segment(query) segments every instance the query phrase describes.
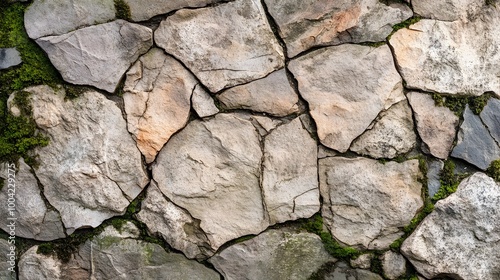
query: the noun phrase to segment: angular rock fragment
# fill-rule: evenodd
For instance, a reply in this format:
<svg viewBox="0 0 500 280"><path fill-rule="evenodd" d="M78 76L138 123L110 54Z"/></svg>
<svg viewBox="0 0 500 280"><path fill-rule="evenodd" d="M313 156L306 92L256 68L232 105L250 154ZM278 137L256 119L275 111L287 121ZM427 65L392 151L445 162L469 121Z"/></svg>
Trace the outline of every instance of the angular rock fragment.
<svg viewBox="0 0 500 280"><path fill-rule="evenodd" d="M310 113L316 123L319 139L323 145L341 152L347 151L353 140L365 131L382 110L386 110L394 104L405 99L401 78L395 68L392 55L390 49L386 46L375 48L357 45L342 45L340 46L330 47L314 51L290 62L289 67L298 82L301 96L309 103Z"/></svg>
<svg viewBox="0 0 500 280"><path fill-rule="evenodd" d="M214 99L198 84L195 88L192 95L192 100L191 100L194 111L195 110L199 117L203 118L217 114L219 111L214 102Z"/></svg>
<svg viewBox="0 0 500 280"><path fill-rule="evenodd" d="M481 119L488 129L491 135L496 141L498 143L500 143L500 100L494 98L490 98L480 114Z"/></svg>
<svg viewBox="0 0 500 280"><path fill-rule="evenodd" d="M5 69L7 69L11 67L16 66L22 63L22 60L19 52L18 52L16 48L0 48L0 70Z"/></svg>
<svg viewBox="0 0 500 280"><path fill-rule="evenodd" d="M441 171L442 171L444 166L444 162L440 160L433 160L428 162L427 182L428 188L428 195L432 198L438 191L441 185L440 178Z"/></svg>
<svg viewBox="0 0 500 280"><path fill-rule="evenodd" d="M402 276L406 273L406 261L404 257L400 254L392 251L386 251L381 257L382 266L385 276L389 279L397 279Z"/></svg>
<svg viewBox="0 0 500 280"><path fill-rule="evenodd" d="M284 66L284 59L283 52L268 23L264 10L259 1L255 0L239 0L223 4L213 7L192 10L186 9L180 10L163 21L155 32L155 42L167 52L182 61L200 80L213 94L225 88L259 79Z"/></svg>
<svg viewBox="0 0 500 280"><path fill-rule="evenodd" d="M420 174L417 160L410 160L402 163L390 162L383 164L371 159L361 158L328 157L319 160L320 191L323 198L322 213L326 224L334 238L349 246L353 246L363 249L378 250L387 249L391 243L403 234L401 228L409 224L412 218L423 205L421 194L422 185L418 181Z"/></svg>
<svg viewBox="0 0 500 280"><path fill-rule="evenodd" d="M352 259L350 262L351 267L356 268L366 269L370 269L372 260L374 256L372 253L367 253L361 255L355 259Z"/></svg>
<svg viewBox="0 0 500 280"><path fill-rule="evenodd" d="M166 14L173 11L183 8L191 8L202 7L212 3L222 2L222 0L178 0L174 1L154 0L124 0L130 9L131 16L131 20L136 21L142 21L147 20L157 15Z"/></svg>

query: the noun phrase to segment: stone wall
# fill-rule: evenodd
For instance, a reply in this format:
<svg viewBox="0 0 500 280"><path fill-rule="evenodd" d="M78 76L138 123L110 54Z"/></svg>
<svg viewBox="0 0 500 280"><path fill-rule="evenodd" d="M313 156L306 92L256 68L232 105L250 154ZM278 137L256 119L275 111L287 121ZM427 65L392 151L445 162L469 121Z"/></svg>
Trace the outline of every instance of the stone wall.
<svg viewBox="0 0 500 280"><path fill-rule="evenodd" d="M2 158L0 202L8 201L15 180L15 208L1 207L1 252L8 252L15 239L15 275L9 272L8 253L2 254L1 279L273 279L354 279L500 279L500 184L500 137L500 7L495 0L410 1L182 0L178 1L94 0L36 0L25 3L4 3L2 8L21 7L26 35L42 49L59 74L57 83L28 82L21 90L10 90L4 106L10 120L32 120L36 136L48 140ZM12 73L27 63L28 54L15 44L0 44L0 72ZM15 230L8 226L7 217L15 217ZM9 140L3 127L2 142Z"/></svg>

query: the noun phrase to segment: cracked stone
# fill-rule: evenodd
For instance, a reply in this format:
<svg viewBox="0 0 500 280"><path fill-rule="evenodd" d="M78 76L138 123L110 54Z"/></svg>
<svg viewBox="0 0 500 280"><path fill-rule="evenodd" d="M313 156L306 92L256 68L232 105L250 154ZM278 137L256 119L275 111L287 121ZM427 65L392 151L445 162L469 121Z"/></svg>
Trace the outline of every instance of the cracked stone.
<svg viewBox="0 0 500 280"><path fill-rule="evenodd" d="M238 0L233 2L226 3L213 7L196 9L192 10L188 9L180 10L160 23L160 27L155 32L155 41L157 45L183 62L211 92L215 93L225 88L249 82L261 78L285 65L283 52L268 23L264 10L259 1L255 0Z"/></svg>
<svg viewBox="0 0 500 280"><path fill-rule="evenodd" d="M198 116L202 118L214 115L220 112L218 108L217 108L213 99L208 92L207 92L198 84L195 88L192 95L192 100L191 100L193 108L196 112Z"/></svg>
<svg viewBox="0 0 500 280"><path fill-rule="evenodd" d="M500 143L500 100L494 98L490 98L487 104L480 113L480 117L488 129L491 135L496 141L498 143Z"/></svg>
<svg viewBox="0 0 500 280"><path fill-rule="evenodd" d="M144 21L149 19L155 16L168 13L182 8L196 8L205 6L209 4L221 2L224 0L178 0L174 1L154 0L123 0L129 6L131 15L131 20L136 21Z"/></svg>
<svg viewBox="0 0 500 280"><path fill-rule="evenodd" d="M173 58L164 54L162 50L154 48L140 58L127 73L124 89L125 92L123 96L129 132L134 136L139 149L145 157L147 163L153 162L157 154L174 133L180 130L187 124L191 106L189 101L197 83L195 77Z"/></svg>
<svg viewBox="0 0 500 280"><path fill-rule="evenodd" d="M108 23L87 27L58 36L43 37L36 40L37 44L46 52L53 65L61 74L64 80L70 83L81 85L90 85L110 92L114 92L122 77L130 66L134 62L152 46L152 30L141 25L129 23L123 20L117 20Z"/></svg>
<svg viewBox="0 0 500 280"><path fill-rule="evenodd" d="M11 67L16 66L22 63L22 60L19 52L18 52L16 48L0 48L0 70L5 69L7 69Z"/></svg>

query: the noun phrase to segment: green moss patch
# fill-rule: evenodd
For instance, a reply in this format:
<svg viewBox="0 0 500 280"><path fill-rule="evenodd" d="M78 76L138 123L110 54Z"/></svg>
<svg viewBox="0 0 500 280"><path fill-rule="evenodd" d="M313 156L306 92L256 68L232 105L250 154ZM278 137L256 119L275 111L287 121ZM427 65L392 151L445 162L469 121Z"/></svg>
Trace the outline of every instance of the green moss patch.
<svg viewBox="0 0 500 280"><path fill-rule="evenodd" d="M445 161L443 169L440 174L440 183L441 185L437 193L433 196L432 201L435 202L439 200L447 197L451 194L455 192L459 184L464 178L468 176L468 174L464 173L455 174L454 170L456 166L454 162L450 160Z"/></svg>
<svg viewBox="0 0 500 280"><path fill-rule="evenodd" d="M129 20L131 19L131 13L130 8L127 3L123 0L114 0L114 2L116 13L116 17L120 19Z"/></svg>
<svg viewBox="0 0 500 280"><path fill-rule="evenodd" d="M432 96L434 100L436 106L444 106L448 108L452 111L458 116L462 116L467 104L472 112L477 115L480 114L483 109L486 105L488 101L493 95L489 93L486 93L480 96L467 97L465 96L443 96L439 94L435 93Z"/></svg>
<svg viewBox="0 0 500 280"><path fill-rule="evenodd" d="M490 165L487 170L487 174L495 180L495 181L500 182L500 159L493 161L490 164Z"/></svg>

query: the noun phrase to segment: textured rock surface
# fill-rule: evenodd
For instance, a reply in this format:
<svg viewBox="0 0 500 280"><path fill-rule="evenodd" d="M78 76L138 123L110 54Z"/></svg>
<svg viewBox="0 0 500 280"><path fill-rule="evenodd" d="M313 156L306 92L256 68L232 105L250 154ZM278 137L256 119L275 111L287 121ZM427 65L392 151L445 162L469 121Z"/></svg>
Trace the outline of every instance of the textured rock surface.
<svg viewBox="0 0 500 280"><path fill-rule="evenodd" d="M199 117L203 118L217 114L219 111L214 102L214 99L198 84L195 88L192 94L192 100L191 100L194 111L195 110Z"/></svg>
<svg viewBox="0 0 500 280"><path fill-rule="evenodd" d="M428 191L429 197L433 197L438 191L441 185L440 180L440 173L442 170L444 166L444 162L440 160L433 160L428 162L427 183L428 181Z"/></svg>
<svg viewBox="0 0 500 280"><path fill-rule="evenodd" d="M15 268L15 245L14 248L14 254L12 254L11 249L12 244L9 244L8 240L0 239L0 250L2 253L0 256L0 278L3 279L17 279L15 271L10 271L9 268L10 268L14 270ZM8 256L8 253L12 255L13 259L11 261L11 256Z"/></svg>
<svg viewBox="0 0 500 280"><path fill-rule="evenodd" d="M500 92L500 68L498 64L500 53L494 46L500 44L500 12L490 4L477 16L466 22L459 21L449 22L423 19L407 28L401 29L391 36L390 43L394 50L395 58L401 73L409 88L414 88L432 92L446 93L451 94L480 95L488 91ZM482 34L479 40L477 34Z"/></svg>
<svg viewBox="0 0 500 280"><path fill-rule="evenodd" d="M382 266L384 273L385 276L389 279L398 279L398 278L406 273L406 261L404 257L400 254L392 251L386 251L381 257Z"/></svg>
<svg viewBox="0 0 500 280"><path fill-rule="evenodd" d="M6 69L11 67L16 66L22 63L21 56L20 58L20 53L14 48L0 48L0 70L2 69Z"/></svg>
<svg viewBox="0 0 500 280"><path fill-rule="evenodd" d="M293 57L303 51L315 46L334 45L349 42L359 43L368 41L372 42L383 41L391 33L393 25L403 21L412 15L411 9L405 5L395 4L388 6L376 0L340 1L329 0L320 2L311 0L301 1L287 0L283 1L275 0L265 0L270 14L279 26L280 34L287 46L288 56Z"/></svg>
<svg viewBox="0 0 500 280"><path fill-rule="evenodd" d="M347 264L343 262L338 262L335 266L333 270L324 277L325 280L383 280L383 278L378 275L367 270L359 269L351 269Z"/></svg>
<svg viewBox="0 0 500 280"><path fill-rule="evenodd" d="M52 63L61 74L64 80L70 83L82 85L91 85L109 92L114 92L120 80L130 66L140 55L145 53L152 45L152 30L146 27L121 20L117 20L112 22L84 28L62 35L39 38L36 41L48 55Z"/></svg>
<svg viewBox="0 0 500 280"><path fill-rule="evenodd" d="M317 50L290 62L289 67L299 84L300 93L309 104L310 112L316 123L318 136L322 144L330 148L343 152L347 151L352 141L364 132L381 111L404 99L402 83L401 78L395 68L391 52L387 46L382 46L377 48L355 45L341 45Z"/></svg>
<svg viewBox="0 0 500 280"><path fill-rule="evenodd" d="M115 8L113 0L105 0L101 1L85 0L74 1L58 0L49 1L43 0L35 0L25 12L24 21L26 30L30 38L35 39L46 36L53 35L61 35L77 29L91 25L108 22L115 18Z"/></svg>
<svg viewBox="0 0 500 280"><path fill-rule="evenodd" d="M319 166L320 188L323 199L322 213L326 224L335 238L345 244L365 249L387 249L391 243L403 234L400 228L408 224L423 204L421 196L421 184L417 181L420 176L417 160L410 160L402 163L388 162L384 165L374 160L362 158L352 158L330 157L319 160Z"/></svg>
<svg viewBox="0 0 500 280"><path fill-rule="evenodd" d="M464 120L459 130L457 138L457 143L453 150L451 155L454 157L460 158L474 165L483 170L486 170L492 161L500 158L500 148L484 125L479 116L475 115L469 108L467 104L464 114Z"/></svg>
<svg viewBox="0 0 500 280"><path fill-rule="evenodd" d="M449 21L462 20L466 21L480 12L487 5L487 1L477 0L453 0L443 1L421 0L415 0L411 2L415 13L416 13L426 18L430 18L439 20L444 21Z"/></svg>
<svg viewBox="0 0 500 280"><path fill-rule="evenodd" d="M15 211L10 211L6 204L0 208L0 216L7 218L16 218L16 225L15 230L16 236L38 240L52 240L67 237L64 233L60 215L55 211L47 208L41 195L37 180L32 173L32 169L21 159L18 163L19 164L17 172L15 176L16 191L15 195L16 201ZM8 202L8 187L3 187L0 192L0 201ZM7 227L7 223L2 223L1 227L5 232L10 232Z"/></svg>
<svg viewBox="0 0 500 280"><path fill-rule="evenodd" d="M268 225L268 219L263 204L259 182L262 153L259 142L260 136L251 122L231 114L218 114L215 118L205 121L194 121L188 124L185 129L173 136L159 154L156 162L153 166L153 178L158 184L159 189L175 204L187 210L195 219L199 219L201 228L206 234L212 247L216 249L224 243L232 239L245 235L258 233L264 230Z"/></svg>
<svg viewBox="0 0 500 280"><path fill-rule="evenodd" d="M366 253L361 255L355 259L350 261L350 264L353 268L370 269L371 265L371 262L374 256L370 253Z"/></svg>
<svg viewBox="0 0 500 280"><path fill-rule="evenodd" d="M498 206L500 202L500 186L490 178L481 173L476 173L461 183L455 193L437 203L434 210L402 245L402 253L410 260L420 274L430 279L440 275L448 275L458 279L478 279L491 280L500 278L499 246L500 234L500 210Z"/></svg>
<svg viewBox="0 0 500 280"><path fill-rule="evenodd" d="M407 96L414 113L415 118L417 125L418 132L423 142L422 145L422 149L430 153L434 156L445 160L448 156L452 147L456 132L456 128L459 122L459 118L449 109L446 107L440 107L436 106L434 101L430 95L417 92L409 92Z"/></svg>
<svg viewBox="0 0 500 280"><path fill-rule="evenodd" d="M298 112L299 108L297 104L299 100L298 97L287 78L285 68L272 73L265 78L242 85L231 88L223 92L217 97L227 109L247 109L258 112L268 113L275 116L284 116Z"/></svg>
<svg viewBox="0 0 500 280"><path fill-rule="evenodd" d="M38 246L34 246L27 250L21 257L18 264L19 270L19 280L46 280L65 279L61 277L61 272L62 262L54 256L37 254Z"/></svg>
<svg viewBox="0 0 500 280"><path fill-rule="evenodd" d="M217 92L224 88L248 82L265 76L271 72L284 66L284 59L283 52L269 25L260 1L254 0L238 0L210 8L205 8L193 10L180 10L163 21L155 32L155 42L169 53L181 60L212 92Z"/></svg>
<svg viewBox="0 0 500 280"><path fill-rule="evenodd" d="M416 145L416 137L413 125L412 112L406 100L404 100L392 106L386 111L381 113L373 124L357 139L353 143L350 149L355 152L364 155L368 155L375 158L393 158L398 155L403 154L411 150Z"/></svg>
<svg viewBox="0 0 500 280"><path fill-rule="evenodd" d="M218 253L209 260L215 267L227 280L250 279L260 280L261 279L306 279L324 264L330 262L335 261L326 251L319 237L310 233L296 233L283 229L278 230L269 230L249 240L238 243L227 248Z"/></svg>
<svg viewBox="0 0 500 280"><path fill-rule="evenodd" d="M140 154L133 140L126 130L126 124L118 107L111 101L106 99L103 95L93 91L86 92L77 99L64 101L64 91L54 92L49 86L39 86L26 89L32 93L33 116L37 125L50 139L49 146L37 148L38 160L40 165L36 171L36 176L44 187L44 193L50 204L58 210L68 234L81 227L96 227L103 221L113 216L123 214L130 201L137 196L149 181L142 165Z"/></svg>
<svg viewBox="0 0 500 280"><path fill-rule="evenodd" d="M151 18L157 15L164 14L183 8L189 8L202 7L208 4L220 2L223 0L180 0L174 1L152 0L125 0L124 2L129 6L131 15L131 20L136 21L143 21Z"/></svg>
<svg viewBox="0 0 500 280"><path fill-rule="evenodd" d="M488 129L491 135L496 141L498 143L500 143L500 100L494 98L490 98L486 106L485 106L480 114L481 119Z"/></svg>
<svg viewBox="0 0 500 280"><path fill-rule="evenodd" d="M162 50L154 48L140 58L127 73L127 77L124 88L125 93L123 97L127 116L128 131L133 134L139 149L145 157L147 163L151 163L159 151L175 132L183 128L187 123L189 116L191 95L197 83L196 79L177 61L173 58L164 54Z"/></svg>
<svg viewBox="0 0 500 280"><path fill-rule="evenodd" d="M317 148L316 143L309 134L303 127L299 118L296 118L289 123L278 127L274 130L265 138L264 147L263 174L262 185L264 200L269 216L271 224L284 222L284 221L310 217L320 209L319 192L317 177Z"/></svg>

